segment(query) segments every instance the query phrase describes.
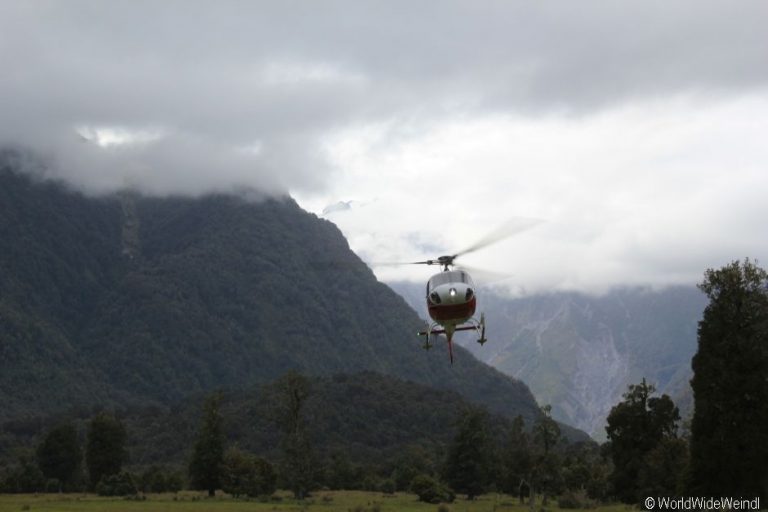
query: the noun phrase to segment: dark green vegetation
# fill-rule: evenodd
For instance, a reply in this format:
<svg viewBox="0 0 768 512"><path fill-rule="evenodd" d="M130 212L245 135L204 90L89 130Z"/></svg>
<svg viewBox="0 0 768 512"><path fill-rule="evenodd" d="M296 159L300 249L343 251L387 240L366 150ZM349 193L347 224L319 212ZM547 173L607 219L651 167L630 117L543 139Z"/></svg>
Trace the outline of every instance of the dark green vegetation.
<svg viewBox="0 0 768 512"><path fill-rule="evenodd" d="M488 422L485 411L479 410L473 411L469 410L459 418L458 432L449 447L443 478L455 491L467 495L469 500L482 493L493 478L490 472L492 468L493 447L488 430Z"/></svg>
<svg viewBox="0 0 768 512"><path fill-rule="evenodd" d="M694 377L692 383L696 408L691 428L691 478L694 489L700 494L715 496L726 495L761 496L768 500L768 273L747 259L742 263L737 261L719 270L708 270L700 287L710 300L699 326L699 349L693 360Z"/></svg>
<svg viewBox="0 0 768 512"><path fill-rule="evenodd" d="M127 459L127 452L125 448L127 434L124 425L113 415L101 412L91 419L88 425L85 457L91 488L94 489L101 482L104 477L118 474Z"/></svg>
<svg viewBox="0 0 768 512"><path fill-rule="evenodd" d="M47 480L56 480L59 484L59 491L78 489L78 479L82 461L82 453L74 424L66 423L55 427L46 434L36 451L38 467Z"/></svg>
<svg viewBox="0 0 768 512"><path fill-rule="evenodd" d="M375 279L371 272L351 251L337 227L301 210L293 201L225 196L155 199L126 195L92 199L14 172L18 154L6 152L0 156L0 402L0 421L94 407L172 406L185 397L219 388L240 389L274 380L290 369L309 375L328 375L369 370L461 393L465 397L511 417L521 414L531 423L539 410L526 386L480 363L463 350L452 367L440 351L424 352L414 335L421 323L400 297Z"/></svg>
<svg viewBox="0 0 768 512"><path fill-rule="evenodd" d="M195 440L189 468L190 486L194 489L206 490L209 496L214 496L216 489L220 488L223 482L222 473L222 466L224 462L224 436L222 428L222 417L220 411L221 395L212 395L205 400L202 424ZM239 483L235 481L233 487L237 488ZM230 460L230 466L234 466L234 461Z"/></svg>
<svg viewBox="0 0 768 512"><path fill-rule="evenodd" d="M680 446L677 436L677 425L680 419L678 410L667 394L660 397L651 396L656 390L644 380L639 385L629 385L629 391L624 394L624 400L614 407L608 417L606 429L610 443L610 451L614 465L611 482L618 498L627 503L640 503L643 498L649 496L677 496L683 494L687 447L683 444L681 453L675 453L671 461L674 466L670 475L658 461L664 458L667 450L674 450Z"/></svg>
<svg viewBox="0 0 768 512"><path fill-rule="evenodd" d="M710 300L698 328L698 351L692 361L693 373L694 411L689 434L677 437L678 409L668 396L650 397L655 389L644 381L640 385L631 386L623 401L612 409L606 428L610 441L607 446L614 463L611 481L616 496L628 503L637 503L645 496L726 496L751 498L768 496L768 356L768 273L748 259L743 262L736 261L718 270L708 269L700 287Z"/></svg>
<svg viewBox="0 0 768 512"><path fill-rule="evenodd" d="M275 485L301 495L319 488L379 490L385 492L409 490L415 478L438 482L429 499L453 493L442 481L447 478L462 491L475 494L508 485L502 481L519 461L507 455L522 452L536 469L545 447L535 433L510 447L514 428L523 426L536 432L547 417L542 414L534 425L524 425L521 416L513 422L503 416L481 411L454 392L439 390L368 372L350 376L304 378L290 374L270 384L247 391L227 392L220 397L191 399L168 411L160 408L126 411L118 415L128 435L129 472L108 476L97 489L104 494L113 494L116 489L134 488L145 492L178 488L178 472L182 471L183 485L208 490L208 481L196 480L200 473L194 463L198 452L208 457L210 473L204 472L233 494L261 494ZM560 444L557 448L557 472L585 464L590 468L606 466L594 443ZM9 460L0 477L6 491L36 491L46 488L45 480L24 480L26 474L38 467L18 459ZM465 426L477 427L484 439L482 450L474 450L466 438L472 434ZM33 448L43 435L30 432L29 437L17 437L13 444ZM312 458L295 457L296 424L305 454L312 453ZM567 470L575 476L567 481L576 489L588 483L577 470ZM85 418L71 420L82 435L93 420ZM286 392L300 391L302 403L297 412ZM564 490L566 480L558 478L551 487L552 494ZM468 475L466 465L476 468ZM582 474L588 479L594 470ZM510 487L517 491L517 480Z"/></svg>
<svg viewBox="0 0 768 512"><path fill-rule="evenodd" d="M305 377L294 372L289 372L272 385L271 391L272 415L281 433L280 445L282 453L282 464L281 471L286 487L290 489L298 499L302 499L310 493L319 470L313 447L307 418L305 413L307 402L311 394L311 384Z"/></svg>

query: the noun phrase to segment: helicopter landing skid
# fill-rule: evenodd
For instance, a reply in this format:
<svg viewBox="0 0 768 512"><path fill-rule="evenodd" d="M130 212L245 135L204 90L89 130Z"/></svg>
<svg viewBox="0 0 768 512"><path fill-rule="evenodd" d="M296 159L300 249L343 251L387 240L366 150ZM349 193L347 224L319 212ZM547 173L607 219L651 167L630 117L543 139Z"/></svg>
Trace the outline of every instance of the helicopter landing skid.
<svg viewBox="0 0 768 512"><path fill-rule="evenodd" d="M482 346L488 340L485 336L485 317L482 313L479 321L472 317L467 321L469 325L462 325L454 327L448 330L444 328L437 328L441 325L437 323L427 324L427 329L424 331L418 331L417 336L425 338L422 346L425 350L429 350L433 347L433 342L430 337L441 334L445 334L451 337L455 331L469 331L474 330L480 335L476 341Z"/></svg>

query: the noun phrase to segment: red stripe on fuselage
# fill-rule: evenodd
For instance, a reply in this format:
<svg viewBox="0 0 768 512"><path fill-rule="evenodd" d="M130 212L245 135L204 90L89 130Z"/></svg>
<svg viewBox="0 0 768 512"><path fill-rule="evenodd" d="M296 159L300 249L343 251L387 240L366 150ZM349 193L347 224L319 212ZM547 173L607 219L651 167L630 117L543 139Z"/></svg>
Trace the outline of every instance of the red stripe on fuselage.
<svg viewBox="0 0 768 512"><path fill-rule="evenodd" d="M457 323L461 323L472 317L475 312L476 306L476 298L473 296L468 302L457 304L451 304L437 305L428 300L428 311L432 319L440 323L453 321Z"/></svg>

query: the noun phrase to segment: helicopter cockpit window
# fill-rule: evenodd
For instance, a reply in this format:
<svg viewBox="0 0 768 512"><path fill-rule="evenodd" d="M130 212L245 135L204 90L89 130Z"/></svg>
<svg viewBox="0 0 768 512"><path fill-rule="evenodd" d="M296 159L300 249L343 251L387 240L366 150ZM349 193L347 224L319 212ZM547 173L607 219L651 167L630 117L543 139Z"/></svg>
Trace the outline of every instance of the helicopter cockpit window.
<svg viewBox="0 0 768 512"><path fill-rule="evenodd" d="M463 271L447 271L433 276L429 281L427 287L427 295L435 288L444 284L455 282L463 283L471 286L473 285L470 275Z"/></svg>
<svg viewBox="0 0 768 512"><path fill-rule="evenodd" d="M452 275L451 277L452 272L443 272L436 275L431 278L428 283L428 292L435 288L443 284L448 283L452 281Z"/></svg>

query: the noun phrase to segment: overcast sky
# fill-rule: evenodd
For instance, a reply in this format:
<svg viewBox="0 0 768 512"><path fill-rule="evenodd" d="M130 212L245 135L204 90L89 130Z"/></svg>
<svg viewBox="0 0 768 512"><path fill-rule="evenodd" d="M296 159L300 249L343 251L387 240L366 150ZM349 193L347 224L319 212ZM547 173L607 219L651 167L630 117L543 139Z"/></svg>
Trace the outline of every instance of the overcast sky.
<svg viewBox="0 0 768 512"><path fill-rule="evenodd" d="M501 282L518 294L558 289L600 291L619 284L661 285L699 282L704 270L746 256L768 262L768 30L768 2L758 1L380 1L173 2L169 1L0 1L0 143L21 145L40 153L50 164L49 173L93 194L129 186L154 194L194 194L251 187L274 194L290 193L305 208L318 214L341 200L351 208L324 214L342 229L354 250L368 262L408 261L457 252L506 222L544 221L520 235L463 258L467 264L513 275ZM383 279L426 279L430 269L381 266L374 269Z"/></svg>

